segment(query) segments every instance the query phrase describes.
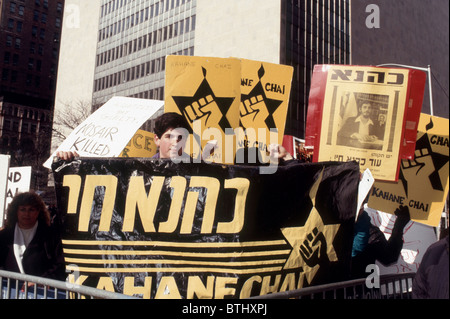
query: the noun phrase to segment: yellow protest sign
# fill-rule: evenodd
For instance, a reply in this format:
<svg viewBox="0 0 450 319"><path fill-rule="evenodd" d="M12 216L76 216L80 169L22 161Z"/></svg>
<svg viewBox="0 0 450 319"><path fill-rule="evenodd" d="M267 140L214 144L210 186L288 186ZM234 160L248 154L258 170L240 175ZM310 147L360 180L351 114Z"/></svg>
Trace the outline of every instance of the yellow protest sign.
<svg viewBox="0 0 450 319"><path fill-rule="evenodd" d="M392 214L399 205L408 205L412 220L431 226L438 226L445 201L447 197L449 186L449 120L444 118L436 117L425 114L421 114L418 130L414 160L401 160L401 169L398 182L393 183L385 182L375 182L370 193L368 207Z"/></svg>
<svg viewBox="0 0 450 319"><path fill-rule="evenodd" d="M157 147L154 140L155 134L153 133L142 130L138 130L126 146L119 156L120 157L151 157L155 155L157 151Z"/></svg>
<svg viewBox="0 0 450 319"><path fill-rule="evenodd" d="M186 151L196 158L201 151L200 146L204 147L209 140L217 140L218 144L212 161L222 163L233 163L234 152L227 150L229 154L225 157L225 144L226 134L231 134L230 129L237 128L239 123L240 81L240 70L241 64L238 59L229 59L209 57L181 56L168 56L166 60L165 97L165 112L175 112L183 115L190 124L193 131L192 149L188 147Z"/></svg>
<svg viewBox="0 0 450 319"><path fill-rule="evenodd" d="M289 66L251 60L241 59L241 87L240 122L240 126L244 129L247 134L238 136L238 147L243 147L245 143L249 148L256 147L259 149L263 161L267 162L266 155L267 145L272 143L281 145L283 140L293 72L293 67ZM273 134L269 130L275 130Z"/></svg>

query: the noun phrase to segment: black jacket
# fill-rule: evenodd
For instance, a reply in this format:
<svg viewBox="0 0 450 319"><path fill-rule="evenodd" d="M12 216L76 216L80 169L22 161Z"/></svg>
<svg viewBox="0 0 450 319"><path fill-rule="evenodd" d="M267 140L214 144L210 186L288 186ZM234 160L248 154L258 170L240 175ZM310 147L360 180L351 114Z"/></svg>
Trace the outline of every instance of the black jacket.
<svg viewBox="0 0 450 319"><path fill-rule="evenodd" d="M61 239L54 229L39 222L35 235L24 252L22 264L26 274L31 275L59 280L65 280L65 267ZM13 246L14 242L14 233L15 227L11 227L0 230L0 269L16 272L20 272L18 265L15 258Z"/></svg>
<svg viewBox="0 0 450 319"><path fill-rule="evenodd" d="M412 291L412 297L415 299L449 299L449 237L448 236L433 244L428 248L423 257L413 282Z"/></svg>

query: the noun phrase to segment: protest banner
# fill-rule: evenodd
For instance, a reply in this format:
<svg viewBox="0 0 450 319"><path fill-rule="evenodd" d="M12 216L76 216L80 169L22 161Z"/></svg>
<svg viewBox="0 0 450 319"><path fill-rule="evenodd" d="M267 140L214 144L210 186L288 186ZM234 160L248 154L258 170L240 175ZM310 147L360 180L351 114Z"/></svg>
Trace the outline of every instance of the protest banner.
<svg viewBox="0 0 450 319"><path fill-rule="evenodd" d="M157 152L157 147L154 140L155 134L151 132L144 131L139 129L131 139L118 157L150 157L154 156Z"/></svg>
<svg viewBox="0 0 450 319"><path fill-rule="evenodd" d="M422 104L426 75L423 71L406 69L343 65L315 65L311 85L307 117L306 136L306 145L315 147L313 161L318 162L331 160L336 161L357 161L360 165L362 173L368 167L376 180L397 181L399 172L400 159L413 157L419 117Z"/></svg>
<svg viewBox="0 0 450 319"><path fill-rule="evenodd" d="M421 113L417 136L415 156L413 160L402 160L400 174L398 182L375 182L371 191L368 204L371 208L388 213L393 213L399 205L408 205L412 221L435 227L439 225L442 211L448 194L449 184L449 120Z"/></svg>
<svg viewBox="0 0 450 319"><path fill-rule="evenodd" d="M234 160L233 156L234 132L229 130L239 126L240 79L241 62L237 59L229 59L209 57L179 56L167 56L166 61L165 94L164 112L175 112L183 115L191 126L193 133L185 151L194 158L198 158L206 144L210 140L216 140L218 144L211 161L219 163L232 164ZM230 147L230 150L225 151L225 146ZM231 141L227 136L231 137Z"/></svg>
<svg viewBox="0 0 450 319"><path fill-rule="evenodd" d="M6 199L6 204L5 209L7 209L8 205L12 201L13 197L22 192L26 192L30 190L31 175L32 169L30 165L25 167L11 167L9 168L7 188Z"/></svg>
<svg viewBox="0 0 450 319"><path fill-rule="evenodd" d="M273 144L282 144L283 140L293 72L293 66L282 65L245 59L241 59L241 96L239 112L239 124L245 131L238 135L238 148L241 149L245 147L257 149L260 157L260 162L267 163L269 154L268 145Z"/></svg>
<svg viewBox="0 0 450 319"><path fill-rule="evenodd" d="M8 155L4 155L0 154L0 228L3 227L5 216L5 208L6 196L7 186L8 180L7 182L10 162L10 156Z"/></svg>
<svg viewBox="0 0 450 319"><path fill-rule="evenodd" d="M76 127L44 164L44 167L50 168L57 151L76 151L80 156L89 157L114 157L119 156L136 131L140 128L142 124L154 114L163 106L164 102L162 101L124 97L113 97L93 113L84 121Z"/></svg>
<svg viewBox="0 0 450 319"><path fill-rule="evenodd" d="M359 168L356 162L340 163L309 163L280 166L275 174L259 174L258 167L199 163L174 163L168 160L113 158L82 158L67 165L63 160L52 164L59 212L64 219L63 248L66 265L71 282L107 290L154 299L171 298L196 299L244 298L347 279L350 274L350 263L359 176Z"/></svg>

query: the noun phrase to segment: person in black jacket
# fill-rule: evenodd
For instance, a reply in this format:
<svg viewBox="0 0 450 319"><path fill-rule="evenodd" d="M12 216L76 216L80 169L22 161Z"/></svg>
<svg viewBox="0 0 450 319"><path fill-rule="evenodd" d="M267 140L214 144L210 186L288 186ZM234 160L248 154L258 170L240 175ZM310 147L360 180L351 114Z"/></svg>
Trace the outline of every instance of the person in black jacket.
<svg viewBox="0 0 450 319"><path fill-rule="evenodd" d="M59 280L65 280L65 270L61 239L56 231L50 224L50 214L41 198L35 192L25 192L15 196L9 206L7 212L7 218L5 228L0 231L0 269Z"/></svg>
<svg viewBox="0 0 450 319"><path fill-rule="evenodd" d="M412 290L412 295L413 299L449 299L449 237L448 235L430 246L425 253L423 257L417 272L413 281Z"/></svg>
<svg viewBox="0 0 450 319"><path fill-rule="evenodd" d="M410 220L409 208L401 204L394 212L396 217L390 238L387 240L382 231L370 222L370 217L366 211L362 210L355 225L355 230L352 254L352 278L367 278L366 267L373 264L378 261L384 265L388 265L397 261L403 247L403 230Z"/></svg>

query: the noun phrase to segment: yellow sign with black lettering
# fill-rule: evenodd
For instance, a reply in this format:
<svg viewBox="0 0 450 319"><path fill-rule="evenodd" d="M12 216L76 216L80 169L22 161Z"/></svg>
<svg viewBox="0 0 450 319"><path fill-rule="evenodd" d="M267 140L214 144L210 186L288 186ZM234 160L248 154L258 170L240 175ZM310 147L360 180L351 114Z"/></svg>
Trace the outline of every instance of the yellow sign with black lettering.
<svg viewBox="0 0 450 319"><path fill-rule="evenodd" d="M138 130L126 146L119 156L120 157L151 157L155 155L157 151L157 147L154 140L155 134L151 132L149 132L142 130Z"/></svg>
<svg viewBox="0 0 450 319"><path fill-rule="evenodd" d="M399 205L408 205L412 220L434 227L439 225L449 187L449 120L444 118L421 114L418 130L415 155L414 159L408 160L402 160L399 181L395 183L375 182L371 191L368 203L369 207L392 214Z"/></svg>
<svg viewBox="0 0 450 319"><path fill-rule="evenodd" d="M268 163L268 145L273 144L282 144L285 127L290 94L293 71L293 67L289 66L251 60L241 59L241 102L239 110L240 114L239 119L240 125L246 132L239 137L238 144L239 148L255 148L259 150L260 161Z"/></svg>
<svg viewBox="0 0 450 319"><path fill-rule="evenodd" d="M208 57L182 56L167 56L166 61L165 98L164 112L175 112L183 115L191 126L193 133L191 139L191 143L187 143L186 152L197 158L208 141L214 140L218 143L211 162L232 164L234 160L233 139L234 133L233 129L238 127L239 119L240 75L241 65L239 59L228 59ZM230 140L225 137L231 135L231 146Z"/></svg>

